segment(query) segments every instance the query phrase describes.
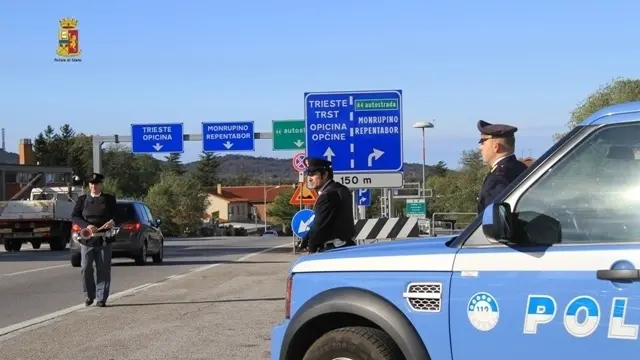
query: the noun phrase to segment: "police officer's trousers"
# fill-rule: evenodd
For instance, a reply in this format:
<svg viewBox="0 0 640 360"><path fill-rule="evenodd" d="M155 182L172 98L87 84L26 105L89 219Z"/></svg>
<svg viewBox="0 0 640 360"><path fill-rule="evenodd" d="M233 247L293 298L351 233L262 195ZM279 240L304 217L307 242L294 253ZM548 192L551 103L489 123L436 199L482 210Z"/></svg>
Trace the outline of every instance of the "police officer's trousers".
<svg viewBox="0 0 640 360"><path fill-rule="evenodd" d="M86 298L97 301L106 302L109 295L111 275L111 267L112 249L111 244L104 244L100 246L91 246L81 245L81 271L83 279L83 288ZM93 263L96 269L96 279L94 279Z"/></svg>

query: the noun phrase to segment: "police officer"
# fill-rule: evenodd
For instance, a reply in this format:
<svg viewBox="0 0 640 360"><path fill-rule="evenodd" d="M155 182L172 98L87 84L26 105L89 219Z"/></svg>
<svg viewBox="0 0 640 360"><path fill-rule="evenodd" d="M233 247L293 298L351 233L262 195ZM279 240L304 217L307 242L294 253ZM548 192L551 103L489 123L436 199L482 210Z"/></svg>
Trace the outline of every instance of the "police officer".
<svg viewBox="0 0 640 360"><path fill-rule="evenodd" d="M477 127L481 134L479 142L480 150L482 154L483 161L491 166L491 170L485 179L479 194L477 201L477 208L479 214L517 177L528 168L526 165L517 159L514 153L515 147L515 139L514 135L518 128L509 125L499 124L492 124L481 120L477 122Z"/></svg>
<svg viewBox="0 0 640 360"><path fill-rule="evenodd" d="M353 202L350 190L345 186L333 180L333 171L331 167L332 163L328 160L307 157L304 161L306 167L306 171L311 187L317 191L319 195L314 206L315 217L310 231L304 236L300 246L301 249L307 248L309 253L327 250L339 247L356 245L354 240L355 230L353 215Z"/></svg>
<svg viewBox="0 0 640 360"><path fill-rule="evenodd" d="M109 295L111 272L111 257L112 253L111 244L114 239L101 236L95 236L85 240L80 239L81 249L81 271L83 278L83 287L86 298L85 305L89 306L97 299L96 305L100 307L106 306L106 302ZM90 188L90 193L79 197L75 204L72 215L72 222L83 228L89 228L94 233L107 230L115 226L116 206L116 197L102 192L104 176L94 172L89 180ZM94 279L93 268L94 261L96 269L96 279Z"/></svg>

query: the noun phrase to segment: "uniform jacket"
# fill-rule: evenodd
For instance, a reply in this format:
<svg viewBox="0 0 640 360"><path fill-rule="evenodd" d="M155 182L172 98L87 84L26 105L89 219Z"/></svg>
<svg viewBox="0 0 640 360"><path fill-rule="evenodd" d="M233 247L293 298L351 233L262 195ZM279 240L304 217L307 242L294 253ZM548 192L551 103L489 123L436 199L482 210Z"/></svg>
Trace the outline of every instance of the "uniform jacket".
<svg viewBox="0 0 640 360"><path fill-rule="evenodd" d="M311 229L303 238L302 245L307 244L309 251L314 252L323 247L325 242L336 239L344 241L351 241L355 235L355 227L353 217L353 202L351 192L347 187L331 179L321 192L314 206L315 217Z"/></svg>
<svg viewBox="0 0 640 360"><path fill-rule="evenodd" d="M488 205L492 203L499 194L525 170L528 169L526 165L517 159L515 155L511 155L502 159L493 167L491 171L486 177L479 194L477 201L478 208L477 206L478 213L481 213Z"/></svg>

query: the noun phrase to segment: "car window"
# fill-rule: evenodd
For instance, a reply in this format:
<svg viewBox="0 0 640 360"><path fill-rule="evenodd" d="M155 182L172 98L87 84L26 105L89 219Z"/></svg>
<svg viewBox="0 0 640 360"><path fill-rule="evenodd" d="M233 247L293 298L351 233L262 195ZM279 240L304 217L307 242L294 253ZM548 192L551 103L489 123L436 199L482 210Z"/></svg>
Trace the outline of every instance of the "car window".
<svg viewBox="0 0 640 360"><path fill-rule="evenodd" d="M142 206L145 211L150 222L152 223L154 219L152 214L150 210L147 206L143 204Z"/></svg>
<svg viewBox="0 0 640 360"><path fill-rule="evenodd" d="M139 215L142 220L143 223L148 224L150 223L148 216L144 208L141 204L137 203L135 205L138 211Z"/></svg>
<svg viewBox="0 0 640 360"><path fill-rule="evenodd" d="M535 242L538 236L543 236L549 229L549 221L540 222L542 218L552 219L560 230L562 243L602 243L640 241L640 123L610 125L595 132L550 169L532 186L519 199L514 209L517 217L516 225L520 236L526 237Z"/></svg>
<svg viewBox="0 0 640 360"><path fill-rule="evenodd" d="M120 224L125 222L136 221L136 213L134 207L130 204L118 203L116 206L116 224Z"/></svg>

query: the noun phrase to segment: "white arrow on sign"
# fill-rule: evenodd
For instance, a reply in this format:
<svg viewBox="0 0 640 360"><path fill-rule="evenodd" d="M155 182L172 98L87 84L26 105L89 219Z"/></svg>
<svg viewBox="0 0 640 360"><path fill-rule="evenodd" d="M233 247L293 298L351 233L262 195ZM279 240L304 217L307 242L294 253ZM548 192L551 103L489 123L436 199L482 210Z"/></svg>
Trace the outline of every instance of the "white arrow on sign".
<svg viewBox="0 0 640 360"><path fill-rule="evenodd" d="M335 154L329 146L326 151L325 151L323 155L325 158L326 156L328 161L332 161L332 157L336 155Z"/></svg>
<svg viewBox="0 0 640 360"><path fill-rule="evenodd" d="M153 144L153 148L157 151L160 151L162 148L164 146L158 143L157 142L154 146Z"/></svg>
<svg viewBox="0 0 640 360"><path fill-rule="evenodd" d="M226 149L230 149L233 145L233 143L230 143L228 140L227 142L222 145L224 145Z"/></svg>
<svg viewBox="0 0 640 360"><path fill-rule="evenodd" d="M304 143L303 141L299 140L298 140L295 142L294 143L297 147L301 147Z"/></svg>
<svg viewBox="0 0 640 360"><path fill-rule="evenodd" d="M300 233L308 231L310 227L310 225L313 221L315 217L315 214L314 214L305 222L306 221L301 221L298 231Z"/></svg>
<svg viewBox="0 0 640 360"><path fill-rule="evenodd" d="M363 197L360 198L360 203L362 203L366 202L367 198Z"/></svg>
<svg viewBox="0 0 640 360"><path fill-rule="evenodd" d="M377 160L384 154L384 152L380 150L374 148L372 153L368 156L368 166L371 167L374 165L372 164L374 159Z"/></svg>

